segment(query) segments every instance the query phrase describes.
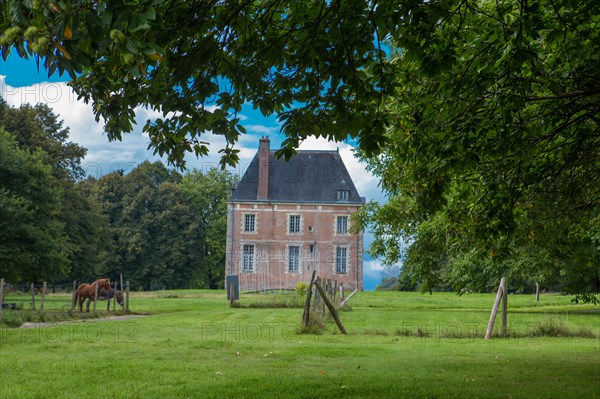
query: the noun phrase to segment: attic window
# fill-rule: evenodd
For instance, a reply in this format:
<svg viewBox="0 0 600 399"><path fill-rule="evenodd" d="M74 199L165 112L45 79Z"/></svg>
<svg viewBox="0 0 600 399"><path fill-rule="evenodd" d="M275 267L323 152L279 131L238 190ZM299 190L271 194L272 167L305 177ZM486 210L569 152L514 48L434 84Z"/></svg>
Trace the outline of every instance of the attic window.
<svg viewBox="0 0 600 399"><path fill-rule="evenodd" d="M338 190L337 193L337 200L340 201L347 201L349 197L349 190Z"/></svg>

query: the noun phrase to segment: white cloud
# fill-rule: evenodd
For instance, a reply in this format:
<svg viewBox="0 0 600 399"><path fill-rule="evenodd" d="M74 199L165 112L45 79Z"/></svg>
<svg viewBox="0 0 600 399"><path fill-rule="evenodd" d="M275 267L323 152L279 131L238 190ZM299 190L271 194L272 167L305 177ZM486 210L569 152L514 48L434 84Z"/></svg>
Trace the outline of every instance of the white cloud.
<svg viewBox="0 0 600 399"><path fill-rule="evenodd" d="M268 126L257 124L244 124L244 128L245 127L247 131L260 134L271 135L279 133L281 127L277 126Z"/></svg>
<svg viewBox="0 0 600 399"><path fill-rule="evenodd" d="M104 120L96 122L91 104L85 104L66 83L41 83L20 87L7 86L5 77L0 74L0 94L10 106L18 107L27 103L32 104L43 103L48 105L70 130L70 140L88 149L87 154L82 163L84 169L89 174L96 177L118 170L128 171L144 160L161 160L159 156L153 154L153 150L147 148L149 141L148 135L142 132L142 128L148 119L164 118L161 112L144 107L135 108L137 126L135 124L133 132L122 135L122 140L110 142L103 130ZM195 168L203 170L218 166L220 158L218 150L225 147L225 138L205 132L199 140L207 142L210 152L209 156L198 159L191 154L186 157L188 168ZM235 147L240 150L240 159L247 164L254 154L255 150L241 145ZM233 173L238 173L242 169L237 168ZM250 144L250 139L243 142ZM161 159L166 164L166 158ZM208 107L212 110L217 107Z"/></svg>
<svg viewBox="0 0 600 399"><path fill-rule="evenodd" d="M19 87L12 87L6 84L4 76L0 76L0 94L9 105L17 107L26 103L34 104L39 103L48 104L70 130L70 139L88 149L88 153L83 161L83 166L98 175L120 169L127 170L133 165L148 159L152 161L162 159L157 155L153 155L153 151L147 149L149 141L147 134L142 133L142 128L148 119L163 118L162 112L139 106L135 109L137 122L132 133L123 134L121 141L110 142L103 131L104 120L96 122L91 104L85 104L65 82L48 82ZM349 144L331 141L321 138L310 137L302 142L300 149L338 150L360 194L368 199L382 200L383 196L377 185L377 180L365 169L365 165L355 157ZM240 161L238 166L230 171L239 175L243 173L254 156L258 146L258 135L278 136L280 126L269 126L257 123L244 125L250 133L239 137L235 147L239 152ZM190 154L186 158L188 168L195 168L205 170L219 165L220 157L218 151L227 145L223 136L204 133L199 140L207 142L210 152L208 156L198 159Z"/></svg>

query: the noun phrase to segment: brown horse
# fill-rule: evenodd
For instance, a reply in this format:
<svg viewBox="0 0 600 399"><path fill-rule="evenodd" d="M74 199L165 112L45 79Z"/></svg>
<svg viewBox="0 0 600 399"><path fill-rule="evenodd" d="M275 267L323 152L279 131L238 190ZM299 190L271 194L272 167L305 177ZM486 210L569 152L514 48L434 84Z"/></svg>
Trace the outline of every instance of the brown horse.
<svg viewBox="0 0 600 399"><path fill-rule="evenodd" d="M111 299L116 298L116 300L120 306L123 306L124 300L122 292L114 289L109 291L103 288L99 288L98 293L98 300L107 300L107 311L110 311L110 307ZM88 313L89 311L90 304L93 300L93 297L88 299L86 306Z"/></svg>
<svg viewBox="0 0 600 399"><path fill-rule="evenodd" d="M106 289L107 291L111 291L110 278L105 278L103 279L99 279L90 284L82 284L77 288L74 299L76 307L78 303L80 313L82 312L83 302L89 298L94 301L95 296L96 286L98 286L98 291L102 288ZM89 301L87 311L89 312Z"/></svg>

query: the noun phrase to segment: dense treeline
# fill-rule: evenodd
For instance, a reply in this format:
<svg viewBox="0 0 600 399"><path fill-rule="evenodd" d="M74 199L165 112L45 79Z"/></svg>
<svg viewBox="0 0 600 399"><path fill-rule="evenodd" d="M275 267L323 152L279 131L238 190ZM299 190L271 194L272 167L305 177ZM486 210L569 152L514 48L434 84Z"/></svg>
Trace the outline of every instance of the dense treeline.
<svg viewBox="0 0 600 399"><path fill-rule="evenodd" d="M226 202L234 178L226 172L211 170L205 173L194 170L184 175L166 168L163 164L144 162L128 173L116 172L97 178L85 178L81 163L87 149L68 141L69 132L46 105L12 108L0 99L0 276L13 283L38 282L90 281L100 276L116 277L123 272L134 289L197 288L217 288L223 285L224 273L226 218Z"/></svg>

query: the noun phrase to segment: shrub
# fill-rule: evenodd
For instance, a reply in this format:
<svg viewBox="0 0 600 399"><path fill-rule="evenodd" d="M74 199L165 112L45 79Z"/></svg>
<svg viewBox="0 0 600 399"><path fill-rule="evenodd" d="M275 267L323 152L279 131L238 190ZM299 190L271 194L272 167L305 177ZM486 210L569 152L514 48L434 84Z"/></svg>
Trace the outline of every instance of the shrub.
<svg viewBox="0 0 600 399"><path fill-rule="evenodd" d="M295 291L297 295L301 297L305 297L307 292L308 286L305 282L298 282L295 287Z"/></svg>

